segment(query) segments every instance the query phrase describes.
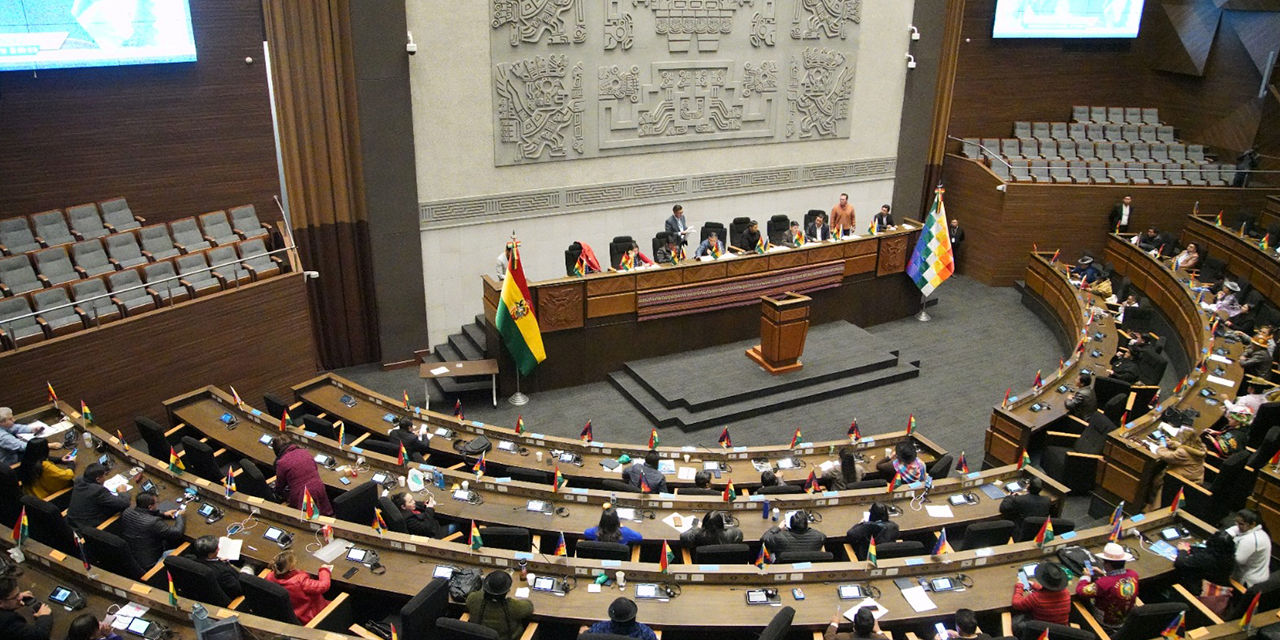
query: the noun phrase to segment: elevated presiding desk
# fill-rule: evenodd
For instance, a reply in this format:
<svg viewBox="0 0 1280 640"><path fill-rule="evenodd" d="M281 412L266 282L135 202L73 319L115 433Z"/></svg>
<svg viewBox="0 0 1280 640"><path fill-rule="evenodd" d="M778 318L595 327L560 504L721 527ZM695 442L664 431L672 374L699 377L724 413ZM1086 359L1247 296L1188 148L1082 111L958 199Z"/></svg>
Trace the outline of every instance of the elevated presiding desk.
<svg viewBox="0 0 1280 640"><path fill-rule="evenodd" d="M339 556L332 580L339 589L402 600L417 594L432 578L434 566L513 570L521 561L536 575L567 579L571 588L561 593L533 592L528 596L535 606L535 618L582 624L604 619L609 602L619 595L634 597L635 584L671 585L676 596L654 600L638 599L638 620L660 628L702 629L719 636L737 629L765 627L776 611L773 607L746 605L746 591L755 588L778 588L781 603L796 608L795 625L816 630L825 627L836 607L843 611L857 607L858 601L840 601L836 587L845 584L869 585L880 591L877 601L889 610L879 623L887 630L906 629L946 617L962 606L987 614L1008 610L1016 568L1056 553L1064 544L1100 549L1111 530L1106 526L1061 535L1042 548L1030 541L933 557L927 556L867 562L803 563L757 567L750 565L672 565L666 574L655 563L613 562L484 548L473 550L464 542L442 541L390 532L380 534L368 526L321 517L305 522L297 510L238 493L226 498L221 486L189 474L173 475L168 465L134 448L127 451L108 433L91 425L87 429L101 440L119 466L138 466L142 471L136 480L154 479L164 501L187 489L225 511L224 520L210 525L195 517L189 522L185 536L226 535L226 523L247 520L248 526L233 537L246 540L242 552L249 561L262 565L279 550L261 537L268 525L294 534L300 569L314 572L322 562L303 549L324 525L332 526L334 539L377 551L386 573L378 575ZM901 578L957 577L961 573L971 586L966 590L928 594L937 608L916 613L893 582ZM1135 529L1151 540L1159 537L1159 530L1176 524L1185 528L1193 540L1207 535L1213 529L1185 513L1172 514L1166 509L1126 519L1124 530ZM1145 549L1135 549L1137 560L1130 565L1146 580L1159 579L1170 572L1173 563ZM584 586L602 572L612 575L619 570L626 572L626 588L611 586L593 594ZM804 588L806 600L792 600L789 588ZM344 578L349 566L360 569Z"/></svg>
<svg viewBox="0 0 1280 640"><path fill-rule="evenodd" d="M607 272L528 283L535 314L538 319L547 358L523 384L524 390L544 390L600 381L627 361L676 353L758 337L760 296L794 292L812 297L811 322L817 324L843 319L863 327L905 317L920 310L919 290L904 273L922 223L909 220L895 230L837 241L810 243L795 249L777 247L763 254L726 255L717 260L704 261L691 259L676 266L659 266L624 272ZM482 284L489 345L486 357L499 359L501 392L515 391L515 369L492 324L503 283L485 275Z"/></svg>

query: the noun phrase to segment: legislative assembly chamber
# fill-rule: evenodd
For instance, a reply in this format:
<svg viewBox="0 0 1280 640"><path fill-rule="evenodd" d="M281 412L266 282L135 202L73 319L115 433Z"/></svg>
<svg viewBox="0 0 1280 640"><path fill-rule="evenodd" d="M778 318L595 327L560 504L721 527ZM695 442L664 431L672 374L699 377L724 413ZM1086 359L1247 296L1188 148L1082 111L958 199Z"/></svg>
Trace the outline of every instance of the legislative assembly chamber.
<svg viewBox="0 0 1280 640"><path fill-rule="evenodd" d="M1280 0L0 0L0 527L0 640L457 640L853 640L1237 640L1280 637L1280 573L1271 531L1280 532L1280 357Z"/></svg>

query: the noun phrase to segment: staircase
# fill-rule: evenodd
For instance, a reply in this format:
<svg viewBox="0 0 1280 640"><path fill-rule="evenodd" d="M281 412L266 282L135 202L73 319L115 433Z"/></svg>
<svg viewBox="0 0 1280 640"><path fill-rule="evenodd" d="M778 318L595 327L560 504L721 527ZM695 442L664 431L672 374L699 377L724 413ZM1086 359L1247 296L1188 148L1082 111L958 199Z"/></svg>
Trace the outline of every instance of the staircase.
<svg viewBox="0 0 1280 640"><path fill-rule="evenodd" d="M474 316L474 322L463 326L460 332L449 336L446 342L433 347L430 354L422 358L425 364L486 359L487 340L484 325L485 319L482 313ZM426 382L426 388L431 402L440 402L455 398L458 394L479 390L489 391L491 387L490 376L472 376L466 377L431 379Z"/></svg>

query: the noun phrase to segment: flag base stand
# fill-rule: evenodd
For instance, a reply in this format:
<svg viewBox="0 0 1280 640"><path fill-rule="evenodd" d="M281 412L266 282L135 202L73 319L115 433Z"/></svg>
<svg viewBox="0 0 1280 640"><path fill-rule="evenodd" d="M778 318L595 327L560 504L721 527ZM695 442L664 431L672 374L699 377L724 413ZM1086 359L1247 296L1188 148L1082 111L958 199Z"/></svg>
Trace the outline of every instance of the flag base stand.
<svg viewBox="0 0 1280 640"><path fill-rule="evenodd" d="M521 406L525 405L529 402L529 398L520 391L520 374L517 370L517 391L509 399L509 403L516 406Z"/></svg>
<svg viewBox="0 0 1280 640"><path fill-rule="evenodd" d="M927 312L927 308L928 300L927 296L922 296L922 304L920 312L914 316L919 322L928 322L932 320L931 316Z"/></svg>

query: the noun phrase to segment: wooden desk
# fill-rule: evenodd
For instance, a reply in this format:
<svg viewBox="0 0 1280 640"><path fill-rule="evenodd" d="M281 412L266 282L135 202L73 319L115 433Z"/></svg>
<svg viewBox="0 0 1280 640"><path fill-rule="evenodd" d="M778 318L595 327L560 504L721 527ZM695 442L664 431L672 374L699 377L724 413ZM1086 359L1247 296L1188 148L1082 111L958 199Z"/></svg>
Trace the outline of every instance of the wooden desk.
<svg viewBox="0 0 1280 640"><path fill-rule="evenodd" d="M875 235L833 242L810 243L801 248L772 251L762 255L733 256L710 262L690 261L678 265L623 272L611 272L528 283L548 358L521 385L526 392L573 386L603 380L627 361L678 353L754 338L759 334L759 296L793 291L813 297L811 322L816 325L842 319L864 327L909 316L919 310L919 290L904 272L922 223L906 220L903 228ZM514 391L514 368L493 323L502 283L484 275L482 284L488 341L486 357L499 359L501 393Z"/></svg>
<svg viewBox="0 0 1280 640"><path fill-rule="evenodd" d="M1257 471L1256 481L1252 494L1247 500L1247 505L1259 513L1263 523L1268 531L1280 531L1277 527L1280 527L1280 474L1274 466L1267 465Z"/></svg>
<svg viewBox="0 0 1280 640"><path fill-rule="evenodd" d="M526 425L526 433L518 437L511 428L493 426L426 411L405 411L403 404L332 374L326 374L293 387L295 395L314 414L324 413L332 420L342 419L349 433L368 431L385 439L392 425L383 418L388 415L411 418L416 426L425 423L433 430L438 427L447 428L468 439L474 435L484 435L495 443L495 448L486 455L487 463L507 467L521 467L553 471L553 451L569 452L578 455L582 464L561 464L560 468L574 486L599 486L603 479L619 479L620 471L608 471L600 462L628 453L634 459L640 458L647 449L644 445L599 441L588 444L579 439L548 436L538 433L538 424ZM803 464L801 468L786 472L785 480L800 481L807 477L810 466L817 466L833 458L840 448L851 444L846 440L805 443L791 449L788 440L772 446L738 446L727 449L716 446L657 447L660 458L681 461L677 467L716 461L730 466L714 483L722 486L730 480L738 487L754 487L761 483L751 461L761 459L775 462L784 458L795 458ZM853 445L866 459L866 464L872 466L886 455L891 455L894 445L908 438L904 431L864 439ZM919 445L921 458L928 464L946 453L918 431L909 438ZM461 460L449 440L434 437L430 443L434 460ZM511 441L528 451L524 455L497 450L497 441ZM690 487L692 480L680 480L675 474L668 474L667 481L670 487ZM339 401L345 394L357 399L357 405L351 408ZM537 463L537 452L542 452L543 462ZM605 429L596 428L598 436Z"/></svg>
<svg viewBox="0 0 1280 640"><path fill-rule="evenodd" d="M423 363L419 367L420 378L426 380L449 377L465 377L487 375L491 377L493 407L497 405L497 380L498 368L497 361L492 359L483 360ZM429 409L430 397L430 392L428 387L425 392L424 409ZM447 370L437 373L442 368Z"/></svg>
<svg viewBox="0 0 1280 640"><path fill-rule="evenodd" d="M1233 399L1244 373L1236 361L1243 347L1214 338L1209 331L1210 314L1199 307L1196 294L1190 290L1190 277L1182 272L1177 273L1120 236L1112 234L1108 239L1104 260L1113 263L1117 273L1128 277L1169 320L1193 370L1180 393L1165 399L1150 412L1139 417L1109 434L1103 453L1105 460L1094 495L1112 505L1123 499L1129 508L1140 509L1150 501L1159 467L1157 459L1143 443L1144 438L1158 427L1162 412L1171 407L1196 409L1200 414L1192 425L1198 432L1214 424L1225 412L1222 400ZM1218 351L1232 362L1228 364L1209 361L1207 376L1193 369L1200 362ZM1217 384L1207 379L1216 373L1216 377L1228 380L1230 385ZM1212 393L1208 399L1199 393L1202 389Z"/></svg>
<svg viewBox="0 0 1280 640"><path fill-rule="evenodd" d="M1214 216L1202 215L1189 217L1187 226L1183 231L1183 242L1197 242L1210 257L1225 261L1227 271L1246 281L1274 304L1280 299L1280 262L1274 250L1264 252L1255 240L1242 238L1238 235L1239 227L1232 229L1216 226ZM1273 238L1273 244L1280 241Z"/></svg>
<svg viewBox="0 0 1280 640"><path fill-rule="evenodd" d="M1063 348L1072 350L1061 371L1052 371L1042 377L1044 384L1038 392L1031 388L1018 394L1008 407L994 405L990 426L986 433L984 466L1016 463L1023 452L1037 448L1037 438L1052 425L1068 416L1065 403L1074 392L1075 382L1082 370L1088 370L1097 375L1106 371L1117 347L1118 333L1114 318L1108 312L1090 316L1090 309L1095 306L1105 308L1105 302L1090 292L1082 291L1071 282L1064 265L1050 263L1045 254L1031 253L1026 274L1026 288L1041 299L1058 323L1060 334L1067 338ZM1083 355L1075 350L1080 339L1085 341ZM1068 387L1064 392L1057 389L1062 386Z"/></svg>

